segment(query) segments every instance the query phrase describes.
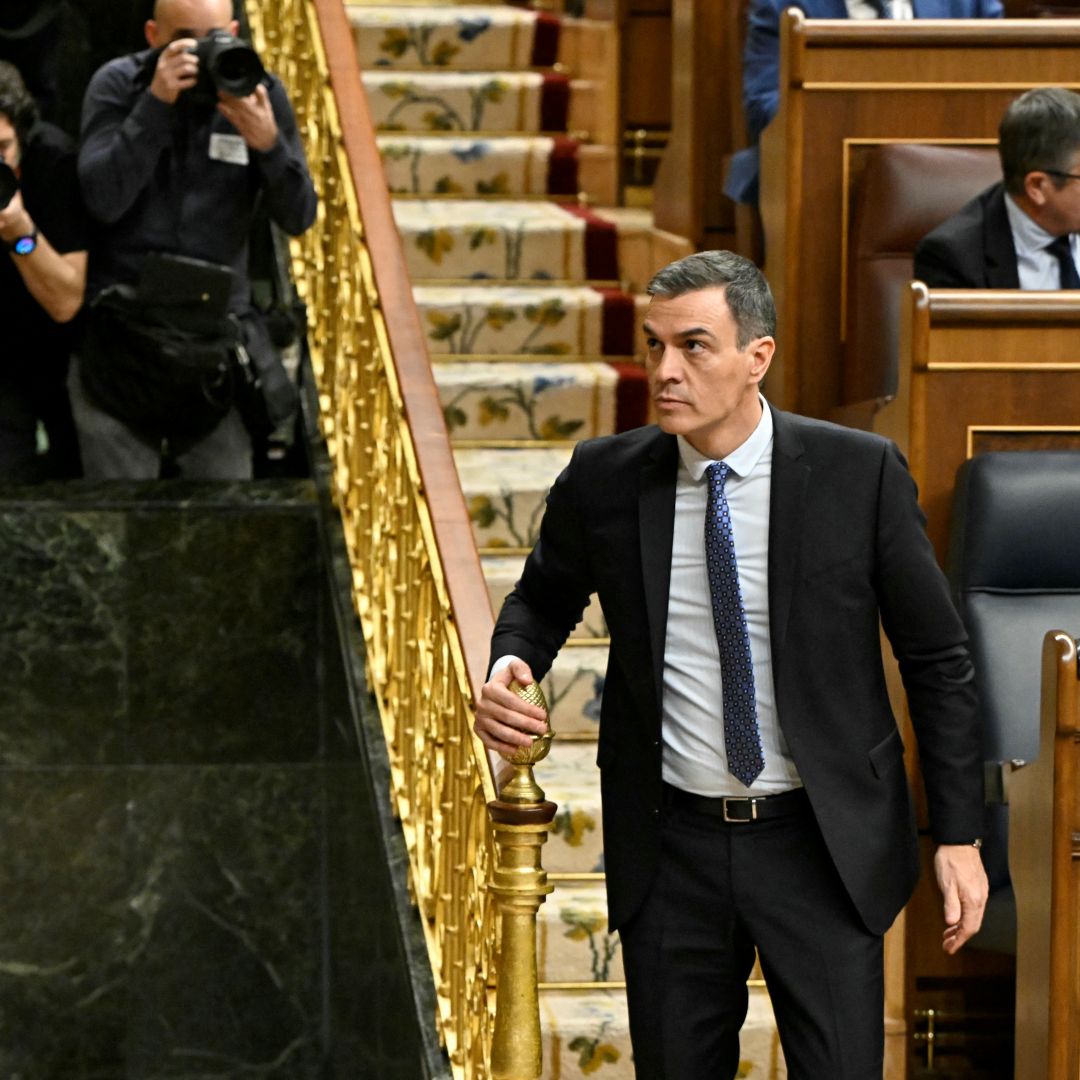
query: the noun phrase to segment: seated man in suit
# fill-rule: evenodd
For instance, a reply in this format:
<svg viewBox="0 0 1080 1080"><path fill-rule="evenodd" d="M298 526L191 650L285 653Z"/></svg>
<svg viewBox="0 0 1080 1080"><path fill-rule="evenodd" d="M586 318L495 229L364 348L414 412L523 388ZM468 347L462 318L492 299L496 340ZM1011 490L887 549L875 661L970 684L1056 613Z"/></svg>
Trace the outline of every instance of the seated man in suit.
<svg viewBox="0 0 1080 1080"><path fill-rule="evenodd" d="M776 411L758 392L774 351L775 308L766 280L751 262L729 252L702 252L672 263L653 278L645 324L648 374L659 424L580 443L550 492L539 538L494 627L492 674L477 706L475 731L489 748L509 754L544 730L543 714L510 688L542 677L596 591L612 635L598 737L609 924L621 937L637 1080L733 1080L739 1066L739 1031L747 1012L747 978L759 953L792 1080L881 1080L884 1047L882 936L910 895L920 867L900 733L889 706L878 626L889 634L907 691L937 848L934 867L945 898L944 949L952 954L979 928L987 887L978 849L983 817L982 764L972 669L963 628L924 530L914 484L896 447L878 436Z"/></svg>
<svg viewBox="0 0 1080 1080"><path fill-rule="evenodd" d="M925 237L916 248L913 275L933 287L1048 290L1080 288L1077 266L1080 242L1080 94L1057 88L1039 88L1024 93L1009 106L999 126L999 149L1004 180L989 187Z"/></svg>
<svg viewBox="0 0 1080 1080"><path fill-rule="evenodd" d="M965 19L1002 17L1003 11L1001 0L749 0L748 30L743 57L743 103L750 147L734 154L725 183L725 193L737 202L757 204L758 198L759 162L758 143L761 133L774 117L779 107L779 30L781 13L789 7L797 7L810 19Z"/></svg>

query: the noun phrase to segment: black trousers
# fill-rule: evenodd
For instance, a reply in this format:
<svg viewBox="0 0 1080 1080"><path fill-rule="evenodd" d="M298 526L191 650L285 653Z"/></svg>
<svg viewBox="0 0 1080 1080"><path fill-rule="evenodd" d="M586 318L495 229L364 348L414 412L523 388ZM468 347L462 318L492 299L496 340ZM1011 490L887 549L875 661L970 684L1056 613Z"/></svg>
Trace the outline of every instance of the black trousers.
<svg viewBox="0 0 1080 1080"><path fill-rule="evenodd" d="M881 1080L884 1048L882 938L867 931L844 889L806 802L800 812L767 821L733 823L679 806L665 808L661 865L648 899L621 933L627 984L631 1035L637 1080L734 1080L739 1065L739 1031L748 1010L747 980L758 950L791 1080Z"/></svg>

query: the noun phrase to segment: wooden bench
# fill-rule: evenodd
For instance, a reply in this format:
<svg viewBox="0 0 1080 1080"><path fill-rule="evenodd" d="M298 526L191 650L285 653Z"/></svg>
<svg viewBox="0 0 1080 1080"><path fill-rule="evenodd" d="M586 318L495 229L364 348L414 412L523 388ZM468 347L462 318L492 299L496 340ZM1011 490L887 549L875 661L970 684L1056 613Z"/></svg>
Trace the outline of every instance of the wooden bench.
<svg viewBox="0 0 1080 1080"><path fill-rule="evenodd" d="M806 20L800 11L789 9L781 23L781 101L779 113L762 135L762 209L766 241L766 269L777 299L779 319L778 348L765 392L778 405L825 418L839 402L844 329L846 244L852 189L868 148L894 141L947 142L995 139L1001 115L1018 93L1037 84L1080 88L1080 20L920 20L886 24L853 20Z"/></svg>

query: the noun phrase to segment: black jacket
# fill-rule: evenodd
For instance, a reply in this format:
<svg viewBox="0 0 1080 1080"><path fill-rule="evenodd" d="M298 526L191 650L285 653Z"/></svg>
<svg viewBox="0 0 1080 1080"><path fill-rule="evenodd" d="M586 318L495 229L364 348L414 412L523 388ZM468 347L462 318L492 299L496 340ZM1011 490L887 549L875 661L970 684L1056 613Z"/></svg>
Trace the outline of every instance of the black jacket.
<svg viewBox="0 0 1080 1080"><path fill-rule="evenodd" d="M916 249L914 259L914 277L933 287L1019 289L1017 259L1005 205L1005 188L1000 181L983 192L923 238Z"/></svg>
<svg viewBox="0 0 1080 1080"><path fill-rule="evenodd" d="M881 658L879 616L901 666L919 749L934 838L939 842L969 842L982 833L982 773L973 675L964 632L925 531L913 482L896 447L877 436L775 411L769 543L769 604L777 715L830 853L856 908L871 932L883 933L909 897L919 872L914 816L902 757L903 744L890 707ZM542 678L593 591L598 593L610 631L611 646L600 721L599 744L610 924L616 928L626 923L648 892L658 865L661 805L661 693L678 455L675 437L650 427L581 443L550 492L540 538L496 623L492 656L518 655Z"/></svg>

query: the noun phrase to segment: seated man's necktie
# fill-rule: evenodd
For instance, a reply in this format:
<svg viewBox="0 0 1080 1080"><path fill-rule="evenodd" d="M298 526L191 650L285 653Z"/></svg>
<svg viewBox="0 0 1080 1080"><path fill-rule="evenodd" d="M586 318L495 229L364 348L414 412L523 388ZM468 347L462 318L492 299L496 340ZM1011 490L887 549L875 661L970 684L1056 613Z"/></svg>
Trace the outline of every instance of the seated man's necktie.
<svg viewBox="0 0 1080 1080"><path fill-rule="evenodd" d="M1046 250L1056 257L1059 265L1061 289L1080 289L1080 277L1071 253L1070 235L1066 234L1056 238L1053 242L1046 246Z"/></svg>

